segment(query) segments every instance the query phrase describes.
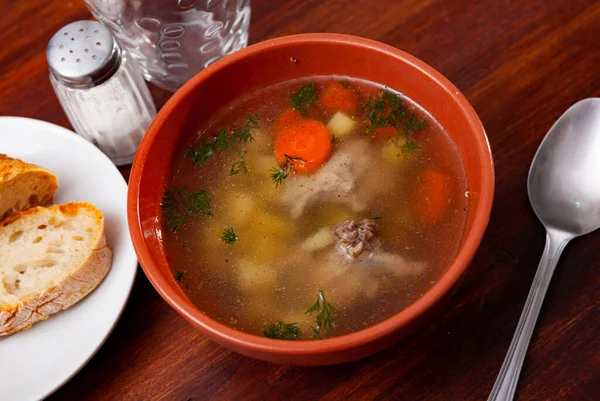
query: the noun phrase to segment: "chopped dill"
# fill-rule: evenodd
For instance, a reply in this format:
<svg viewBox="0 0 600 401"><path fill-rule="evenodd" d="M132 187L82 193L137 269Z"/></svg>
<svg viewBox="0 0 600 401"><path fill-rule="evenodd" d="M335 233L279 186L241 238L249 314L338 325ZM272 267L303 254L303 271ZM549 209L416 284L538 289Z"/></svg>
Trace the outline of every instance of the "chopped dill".
<svg viewBox="0 0 600 401"><path fill-rule="evenodd" d="M334 144L337 142L337 138L336 136L332 134L331 143Z"/></svg>
<svg viewBox="0 0 600 401"><path fill-rule="evenodd" d="M186 207L186 211L189 216L199 216L203 215L212 216L212 210L210 197L208 196L206 191L202 190L201 191L187 195L188 204Z"/></svg>
<svg viewBox="0 0 600 401"><path fill-rule="evenodd" d="M185 220L187 216L183 215L170 215L165 213L166 220L166 224L167 228L173 232L174 232L182 225Z"/></svg>
<svg viewBox="0 0 600 401"><path fill-rule="evenodd" d="M312 334L312 338L313 340L317 340L322 339L320 332L320 329L314 326L311 326Z"/></svg>
<svg viewBox="0 0 600 401"><path fill-rule="evenodd" d="M272 167L270 177L277 188L281 183L285 180L294 168L293 162L296 161L305 162L305 160L301 158L288 156L286 153L285 158L285 162L283 166L277 167Z"/></svg>
<svg viewBox="0 0 600 401"><path fill-rule="evenodd" d="M221 129L217 131L217 134L215 134L214 141L214 147L218 149L226 149L229 145L229 140L228 136L227 131L225 128L221 128Z"/></svg>
<svg viewBox="0 0 600 401"><path fill-rule="evenodd" d="M367 219L373 221L381 219L381 215L376 215L372 216L369 218Z"/></svg>
<svg viewBox="0 0 600 401"><path fill-rule="evenodd" d="M309 108L317 99L314 82L313 83L303 85L295 92L290 95L290 98L292 102L293 108L297 110L301 114L305 116L309 114Z"/></svg>
<svg viewBox="0 0 600 401"><path fill-rule="evenodd" d="M313 335L313 339L321 339L323 338L321 333L323 329L328 330L328 331L332 329L334 320L333 315L335 311L332 305L327 302L325 298L322 290L320 289L317 295L317 299L314 305L309 308L305 313L310 314L317 312L316 321L316 326L312 326Z"/></svg>
<svg viewBox="0 0 600 401"><path fill-rule="evenodd" d="M204 142L199 146L189 146L185 155L191 159L192 159L192 163L196 166L202 165L209 161L209 160L213 158L215 145L216 144L208 142Z"/></svg>
<svg viewBox="0 0 600 401"><path fill-rule="evenodd" d="M173 275L175 280L178 282L181 282L185 274L185 272L181 271L175 271Z"/></svg>
<svg viewBox="0 0 600 401"><path fill-rule="evenodd" d="M254 138L251 133L251 129L258 127L258 117L254 115L247 115L245 124L242 129L234 129L228 132L226 128L220 128L214 136L205 140L199 145L188 147L186 154L192 161L195 166L199 166L204 164L213 158L217 150L231 150L240 152L237 145L244 143L253 142ZM237 172L247 170L242 169Z"/></svg>
<svg viewBox="0 0 600 401"><path fill-rule="evenodd" d="M258 117L254 115L247 115L245 125L243 129L239 130L233 130L231 136L234 140L240 143L252 142L255 140L250 131L251 129L258 128Z"/></svg>
<svg viewBox="0 0 600 401"><path fill-rule="evenodd" d="M311 326L312 332L312 339L322 339L322 330L331 330L333 327L333 318L334 310L333 306L326 301L323 291L319 290L315 304L310 307L305 313L310 314L317 313L315 326ZM297 326L298 322L290 323L285 323L281 321L278 321L267 326L263 331L263 335L268 338L287 340L296 340L301 338L301 331Z"/></svg>
<svg viewBox="0 0 600 401"><path fill-rule="evenodd" d="M202 190L194 193L186 193L186 187L178 189L173 188L166 191L161 204L167 228L173 232L180 228L184 221L189 217L212 216L211 200L206 191Z"/></svg>
<svg viewBox="0 0 600 401"><path fill-rule="evenodd" d="M222 237L221 235L221 240L226 243L231 245L235 243L238 239L238 238L234 231L233 227L229 227L224 230Z"/></svg>
<svg viewBox="0 0 600 401"><path fill-rule="evenodd" d="M232 164L231 169L230 167L229 175L232 176L237 174L241 172L247 173L249 171L246 164L245 158L246 152L247 154L246 150L239 150L238 153L240 157L240 160Z"/></svg>
<svg viewBox="0 0 600 401"><path fill-rule="evenodd" d="M402 124L403 131L409 134L415 133L424 129L427 125L426 120L422 119L418 120L415 114L411 114Z"/></svg>
<svg viewBox="0 0 600 401"><path fill-rule="evenodd" d="M388 116L385 112L386 102L383 97L376 99L370 96L366 103L363 107L363 111L367 114L367 119L368 125L366 131L367 135L368 134L377 128L385 127L388 126L389 122Z"/></svg>
<svg viewBox="0 0 600 401"><path fill-rule="evenodd" d="M376 98L370 96L366 103L363 107L363 111L367 114L367 134L377 128L392 127L402 131L407 135L411 135L425 128L427 123L424 119L420 119L406 107L399 95L386 90Z"/></svg>
<svg viewBox="0 0 600 401"><path fill-rule="evenodd" d="M348 80L344 79L340 80L339 82L342 86L343 87L345 88L349 87L350 83Z"/></svg>
<svg viewBox="0 0 600 401"><path fill-rule="evenodd" d="M248 167L247 169L246 163L244 159L240 159L242 160L233 163L230 169L229 174L231 176L235 175L242 171L244 172L248 172Z"/></svg>
<svg viewBox="0 0 600 401"><path fill-rule="evenodd" d="M263 332L264 337L275 339L286 340L296 340L300 338L300 330L297 326L298 322L290 323L284 323L280 321L276 323L271 324L264 329Z"/></svg>
<svg viewBox="0 0 600 401"><path fill-rule="evenodd" d="M270 177L275 185L277 187L282 184L283 180L287 178L289 171L288 169L284 168L272 167Z"/></svg>
<svg viewBox="0 0 600 401"><path fill-rule="evenodd" d="M405 154L410 154L418 152L420 150L420 146L418 142L411 138L409 138L400 146L397 142L393 142L402 150L400 151Z"/></svg>

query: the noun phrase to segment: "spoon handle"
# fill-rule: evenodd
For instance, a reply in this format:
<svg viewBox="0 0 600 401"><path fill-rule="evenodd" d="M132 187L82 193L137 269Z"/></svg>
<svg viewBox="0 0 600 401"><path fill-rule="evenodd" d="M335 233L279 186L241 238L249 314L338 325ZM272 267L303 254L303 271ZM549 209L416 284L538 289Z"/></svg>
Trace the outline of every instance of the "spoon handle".
<svg viewBox="0 0 600 401"><path fill-rule="evenodd" d="M522 366L533 331L546 293L559 258L564 248L573 237L563 232L547 229L546 245L522 313L508 351L499 374L487 401L509 401L513 399Z"/></svg>

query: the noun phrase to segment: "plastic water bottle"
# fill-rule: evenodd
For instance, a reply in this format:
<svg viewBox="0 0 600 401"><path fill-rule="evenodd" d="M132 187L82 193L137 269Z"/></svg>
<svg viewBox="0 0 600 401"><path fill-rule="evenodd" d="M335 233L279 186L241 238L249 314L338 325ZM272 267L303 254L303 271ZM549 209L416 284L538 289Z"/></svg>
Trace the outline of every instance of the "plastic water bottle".
<svg viewBox="0 0 600 401"><path fill-rule="evenodd" d="M250 0L84 0L94 17L109 27L118 39L121 45L139 66L145 78L158 86L171 91L175 91L201 70L220 58L247 45L250 16Z"/></svg>

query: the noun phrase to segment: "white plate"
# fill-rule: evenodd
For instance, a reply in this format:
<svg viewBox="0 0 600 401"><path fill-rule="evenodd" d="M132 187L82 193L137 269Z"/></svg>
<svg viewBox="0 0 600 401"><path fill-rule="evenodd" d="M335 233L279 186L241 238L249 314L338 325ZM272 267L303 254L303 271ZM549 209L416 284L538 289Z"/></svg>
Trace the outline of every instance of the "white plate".
<svg viewBox="0 0 600 401"><path fill-rule="evenodd" d="M0 117L0 152L50 169L59 177L59 187L55 197L55 203L65 203L71 201L87 201L98 207L105 214L105 230L108 243L114 252L112 269L102 283L87 297L69 309L58 313L26 330L6 337L0 337L0 400L15 401L39 400L51 394L78 372L100 348L118 320L129 296L137 268L137 261L128 231L126 211L127 186L121 174L109 159L97 148L69 130L58 126L37 120L12 117Z"/></svg>

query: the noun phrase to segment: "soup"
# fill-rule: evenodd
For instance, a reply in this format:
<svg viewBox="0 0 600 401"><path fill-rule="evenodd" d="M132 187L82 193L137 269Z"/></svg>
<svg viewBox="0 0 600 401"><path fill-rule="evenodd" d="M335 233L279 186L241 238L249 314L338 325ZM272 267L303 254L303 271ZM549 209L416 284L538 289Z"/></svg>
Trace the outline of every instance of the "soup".
<svg viewBox="0 0 600 401"><path fill-rule="evenodd" d="M284 82L247 94L223 108L198 129L176 160L162 206L163 243L174 277L191 300L208 316L236 329L266 337L288 340L329 338L361 330L394 315L415 301L433 286L455 257L462 237L468 204L468 184L457 147L436 120L410 99L370 81L335 76L317 76Z"/></svg>

